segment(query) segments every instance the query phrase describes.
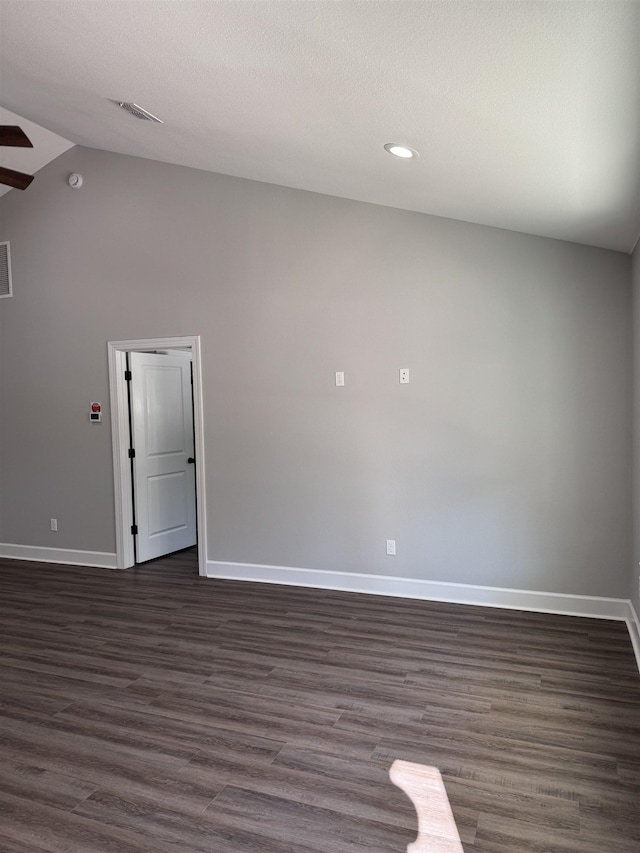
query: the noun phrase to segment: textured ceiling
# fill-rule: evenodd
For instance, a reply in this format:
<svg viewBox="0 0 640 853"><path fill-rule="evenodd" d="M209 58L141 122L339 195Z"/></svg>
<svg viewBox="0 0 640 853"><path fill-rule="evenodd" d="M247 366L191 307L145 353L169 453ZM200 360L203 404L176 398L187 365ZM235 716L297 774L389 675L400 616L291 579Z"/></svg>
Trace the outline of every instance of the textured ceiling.
<svg viewBox="0 0 640 853"><path fill-rule="evenodd" d="M639 0L526 2L446 2L273 0L230 2L150 2L99 0L76 2L2 0L1 101L11 109L80 144L335 195L630 252L640 231L640 4ZM140 122L117 108L110 99L135 101L166 122L162 125ZM404 142L422 154L416 161L400 161L384 152L384 142Z"/></svg>
<svg viewBox="0 0 640 853"><path fill-rule="evenodd" d="M73 143L30 121L26 120L21 116L0 107L0 124L7 125L19 125L25 132L33 144L33 148L12 148L4 147L0 149L0 165L4 167L27 173L33 174L49 162L71 147ZM0 196L10 191L9 187L0 185Z"/></svg>

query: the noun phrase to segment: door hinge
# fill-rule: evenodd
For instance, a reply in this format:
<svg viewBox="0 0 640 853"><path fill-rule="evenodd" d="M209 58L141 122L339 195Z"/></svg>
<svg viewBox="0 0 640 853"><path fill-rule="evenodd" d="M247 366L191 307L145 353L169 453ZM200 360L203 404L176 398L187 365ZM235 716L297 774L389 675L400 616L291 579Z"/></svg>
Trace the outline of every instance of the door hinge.
<svg viewBox="0 0 640 853"><path fill-rule="evenodd" d="M135 449L133 448L129 448L128 451L128 457L131 459L135 458Z"/></svg>
<svg viewBox="0 0 640 853"><path fill-rule="evenodd" d="M124 374L125 381L131 381L132 377L132 375L131 370L126 370L125 369Z"/></svg>
<svg viewBox="0 0 640 853"><path fill-rule="evenodd" d="M134 523L131 527L131 534L133 535L137 535L138 531L138 526L135 524Z"/></svg>

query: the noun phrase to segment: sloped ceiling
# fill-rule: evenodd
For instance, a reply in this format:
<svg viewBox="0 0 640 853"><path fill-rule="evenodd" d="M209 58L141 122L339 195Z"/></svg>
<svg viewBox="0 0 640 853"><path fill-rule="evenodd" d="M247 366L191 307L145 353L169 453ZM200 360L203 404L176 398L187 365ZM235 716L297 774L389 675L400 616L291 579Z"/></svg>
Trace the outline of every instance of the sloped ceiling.
<svg viewBox="0 0 640 853"><path fill-rule="evenodd" d="M446 2L274 0L219 2L70 2L2 0L1 100L5 105L78 144L356 199L630 252L640 232L640 3L635 0L527 2ZM113 100L133 100L165 121L162 125L140 122L116 107ZM382 150L386 142L401 142L421 152L418 160L400 161Z"/></svg>

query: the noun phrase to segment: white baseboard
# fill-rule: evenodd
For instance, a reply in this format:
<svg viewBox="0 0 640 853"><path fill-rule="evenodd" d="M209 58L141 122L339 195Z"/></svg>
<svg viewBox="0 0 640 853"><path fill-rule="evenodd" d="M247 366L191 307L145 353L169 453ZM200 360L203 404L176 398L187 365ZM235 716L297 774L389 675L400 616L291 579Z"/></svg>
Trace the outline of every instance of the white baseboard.
<svg viewBox="0 0 640 853"><path fill-rule="evenodd" d="M88 551L71 549L65 549L4 543L0 543L0 558L6 558L30 561L115 569L117 568L116 554L109 552Z"/></svg>
<svg viewBox="0 0 640 853"><path fill-rule="evenodd" d="M207 561L207 577L300 586L399 597L532 611L618 620L627 620L629 616L629 600L623 599L501 588L417 579L276 566L215 561Z"/></svg>
<svg viewBox="0 0 640 853"><path fill-rule="evenodd" d="M628 601L628 615L626 620L639 671L640 669L640 620L632 602Z"/></svg>

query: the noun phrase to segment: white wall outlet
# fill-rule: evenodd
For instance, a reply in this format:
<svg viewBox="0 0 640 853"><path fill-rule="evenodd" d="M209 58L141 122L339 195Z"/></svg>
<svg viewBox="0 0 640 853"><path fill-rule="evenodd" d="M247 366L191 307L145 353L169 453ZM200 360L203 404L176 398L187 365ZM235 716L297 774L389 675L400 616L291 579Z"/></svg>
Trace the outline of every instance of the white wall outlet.
<svg viewBox="0 0 640 853"><path fill-rule="evenodd" d="M344 372L342 371L336 371L335 376L335 382L336 386L344 386L345 382L344 376Z"/></svg>
<svg viewBox="0 0 640 853"><path fill-rule="evenodd" d="M409 368L403 368L399 370L399 380L400 384L409 384L410 379L409 376Z"/></svg>
<svg viewBox="0 0 640 853"><path fill-rule="evenodd" d="M51 517L50 522L50 527L51 531L56 532L58 531L58 524L57 519Z"/></svg>
<svg viewBox="0 0 640 853"><path fill-rule="evenodd" d="M391 539L386 539L386 551L387 555L392 556L396 556L396 541Z"/></svg>

